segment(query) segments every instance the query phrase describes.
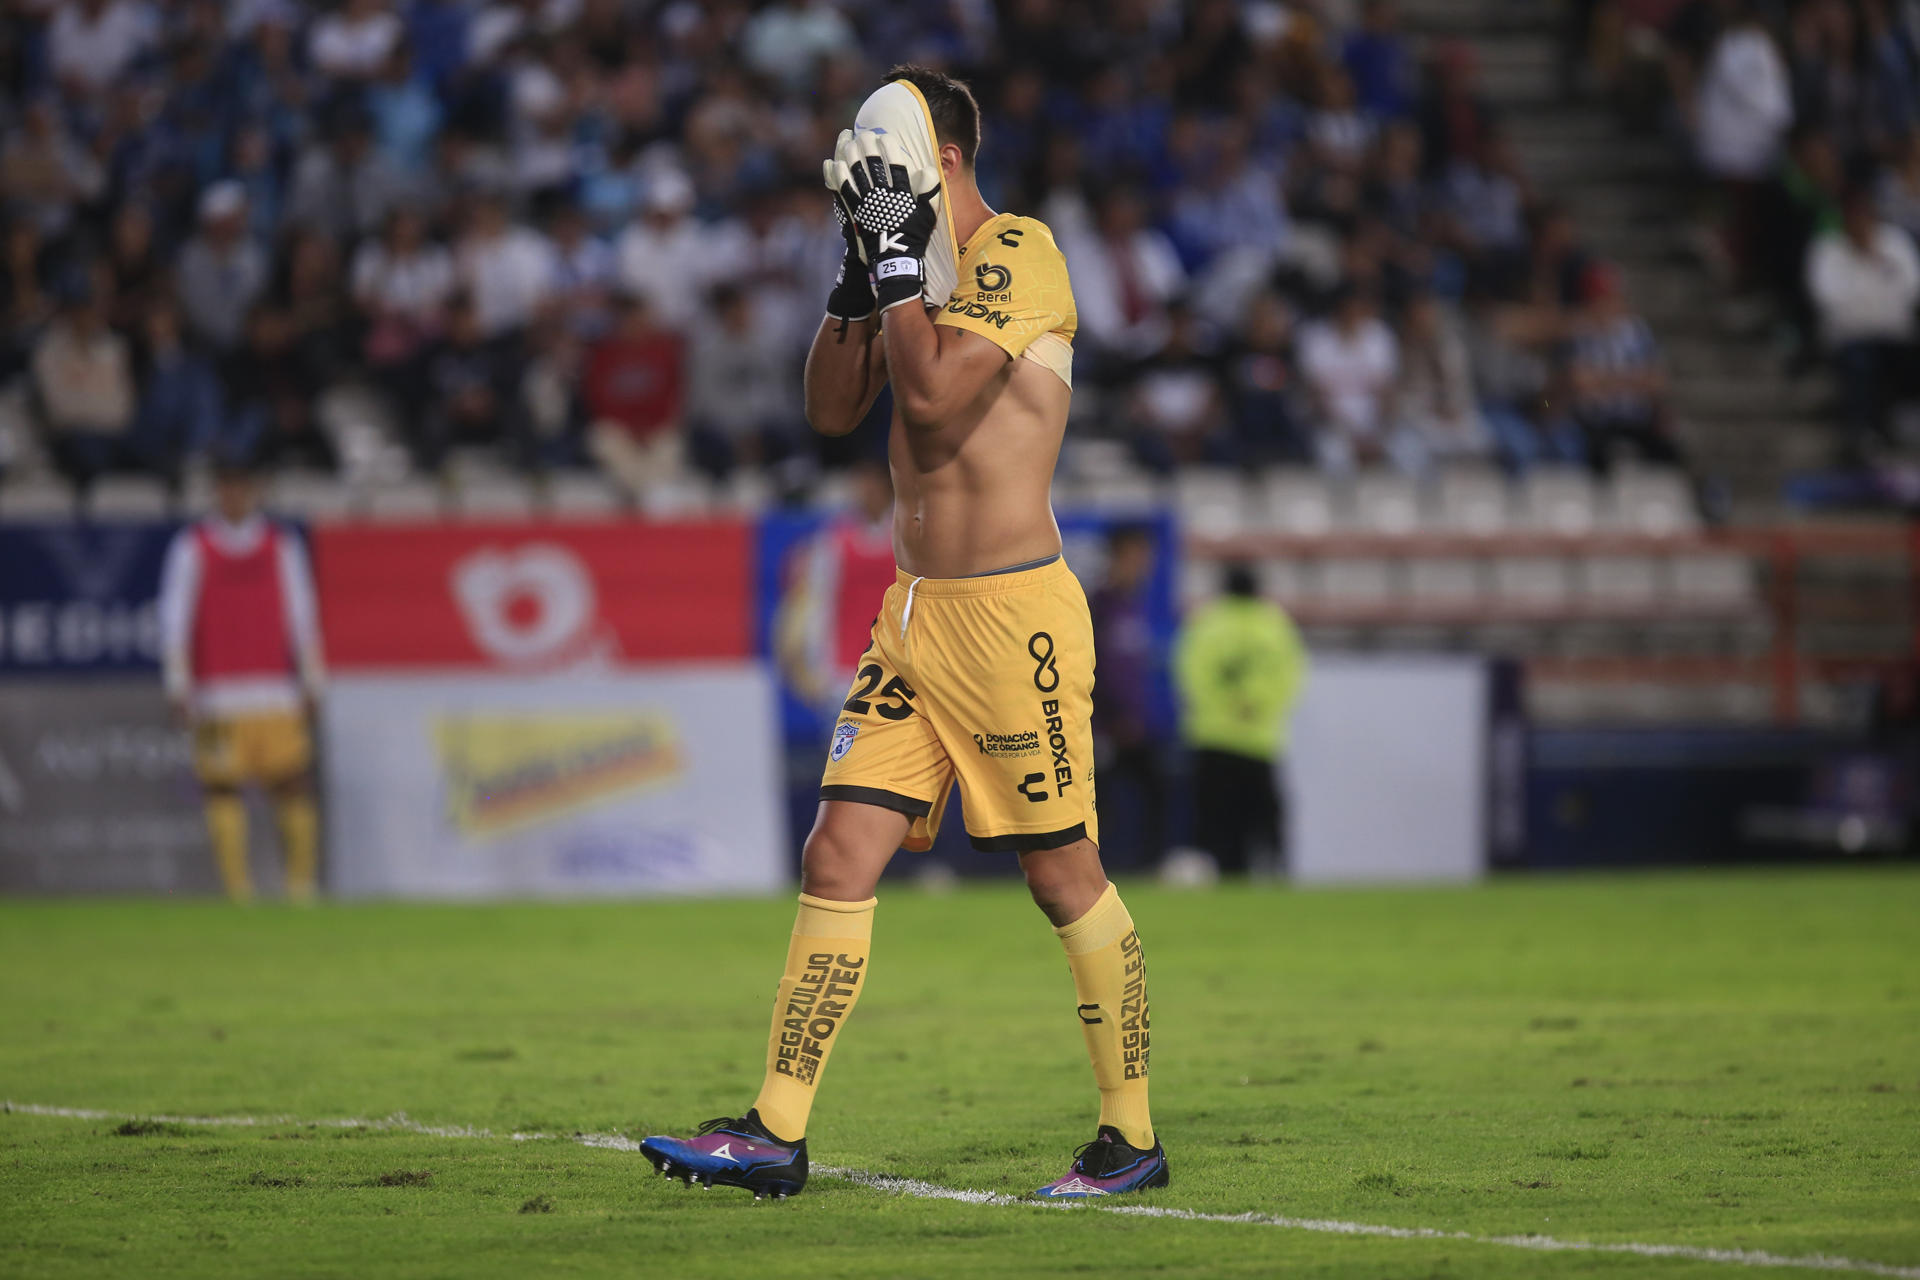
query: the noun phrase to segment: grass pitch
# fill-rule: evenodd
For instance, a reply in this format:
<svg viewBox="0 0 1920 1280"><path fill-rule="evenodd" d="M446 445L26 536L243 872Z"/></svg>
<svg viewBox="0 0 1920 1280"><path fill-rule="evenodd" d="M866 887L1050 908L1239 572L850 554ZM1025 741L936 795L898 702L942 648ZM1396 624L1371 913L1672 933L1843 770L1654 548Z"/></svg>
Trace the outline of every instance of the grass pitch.
<svg viewBox="0 0 1920 1280"><path fill-rule="evenodd" d="M1833 872L1508 880L1469 891L1176 893L1123 885L1148 950L1155 1033L1154 1106L1175 1176L1148 1204L1220 1213L1255 1212L1469 1232L1755 1250L1920 1265L1920 874L1856 869ZM684 1131L753 1097L790 901L595 905L257 907L177 903L0 903L0 1098L134 1115L361 1117L551 1133ZM929 1201L822 1178L784 1205L664 1183L637 1155L565 1142L442 1137L374 1127L72 1119L0 1113L0 1276L727 1276L775 1270L790 1277L1098 1273L1342 1276L1741 1275L1741 1263L1534 1251L1460 1240L1352 1238L1266 1226ZM810 1139L815 1163L902 1174L950 1186L1022 1193L1057 1174L1093 1125L1092 1092L1064 959L1039 913L1010 885L936 896L894 887L877 915L873 978L826 1078Z"/></svg>

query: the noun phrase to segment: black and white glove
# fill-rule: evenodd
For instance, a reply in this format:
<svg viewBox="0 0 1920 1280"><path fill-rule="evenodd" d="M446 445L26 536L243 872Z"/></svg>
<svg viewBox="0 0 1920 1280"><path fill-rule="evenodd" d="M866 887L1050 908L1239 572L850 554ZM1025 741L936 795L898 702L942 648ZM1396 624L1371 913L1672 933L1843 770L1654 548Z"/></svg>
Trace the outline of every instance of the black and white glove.
<svg viewBox="0 0 1920 1280"><path fill-rule="evenodd" d="M829 184L838 191L857 228L862 252L872 268L877 305L880 311L920 298L924 277L924 258L936 226L936 201L940 187L938 169L927 167L910 173L898 152L882 134L866 131L843 135L830 166Z"/></svg>
<svg viewBox="0 0 1920 1280"><path fill-rule="evenodd" d="M823 160L823 177L832 198L834 216L845 240L845 254L827 305L827 315L845 324L871 316L875 308L875 296L857 228L848 205L835 181L834 159ZM840 144L844 145L852 136L852 130L843 130L840 136Z"/></svg>

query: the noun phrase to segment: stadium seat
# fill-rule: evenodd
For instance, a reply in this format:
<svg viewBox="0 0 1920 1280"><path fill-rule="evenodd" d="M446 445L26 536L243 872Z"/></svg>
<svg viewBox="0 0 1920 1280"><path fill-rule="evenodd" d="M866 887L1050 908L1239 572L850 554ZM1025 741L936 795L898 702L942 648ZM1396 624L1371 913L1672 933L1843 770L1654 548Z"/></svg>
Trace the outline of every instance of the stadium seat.
<svg viewBox="0 0 1920 1280"><path fill-rule="evenodd" d="M441 490L435 483L425 480L406 480L381 485L368 491L365 501L366 515L375 520L408 521L433 519L440 514L442 502Z"/></svg>
<svg viewBox="0 0 1920 1280"><path fill-rule="evenodd" d="M765 472L739 468L718 487L715 497L717 505L724 511L745 516L756 516L765 512L775 504L776 497L774 484Z"/></svg>
<svg viewBox="0 0 1920 1280"><path fill-rule="evenodd" d="M1669 565L1670 589L1674 596L1691 604L1732 608L1757 602L1758 594L1754 565L1746 556L1730 552L1675 556Z"/></svg>
<svg viewBox="0 0 1920 1280"><path fill-rule="evenodd" d="M1479 600L1484 590L1482 561L1465 558L1436 558L1416 557L1407 562L1407 590L1410 597L1421 604L1466 607Z"/></svg>
<svg viewBox="0 0 1920 1280"><path fill-rule="evenodd" d="M713 495L706 479L690 474L681 474L656 483L636 496L637 505L649 519L662 520L694 519L705 515L713 504Z"/></svg>
<svg viewBox="0 0 1920 1280"><path fill-rule="evenodd" d="M0 488L0 520L19 521L62 520L72 518L76 510L75 494L65 480L59 476L47 475L38 477L13 479Z"/></svg>
<svg viewBox="0 0 1920 1280"><path fill-rule="evenodd" d="M1505 532L1509 523L1509 498L1507 482L1500 473L1489 468L1448 469L1440 475L1436 489L1436 523L1448 533L1476 536L1490 536Z"/></svg>
<svg viewBox="0 0 1920 1280"><path fill-rule="evenodd" d="M1494 560L1494 594L1504 604L1529 612L1549 612L1566 606L1571 596L1571 575L1567 563L1557 556L1505 556Z"/></svg>
<svg viewBox="0 0 1920 1280"><path fill-rule="evenodd" d="M1582 597L1589 605L1602 610L1652 605L1660 594L1660 577L1656 560L1642 556L1593 556L1585 559L1580 567L1580 585Z"/></svg>
<svg viewBox="0 0 1920 1280"><path fill-rule="evenodd" d="M354 493L345 483L326 473L311 471L288 471L275 476L269 486L266 505L277 514L291 518L314 519L344 518L352 512L354 505Z"/></svg>
<svg viewBox="0 0 1920 1280"><path fill-rule="evenodd" d="M1328 483L1318 472L1294 469L1280 469L1268 472L1261 480L1254 512L1258 524L1267 530L1299 536L1318 536L1329 532L1333 526L1333 500Z"/></svg>
<svg viewBox="0 0 1920 1280"><path fill-rule="evenodd" d="M471 520L511 519L524 518L531 514L534 506L534 495L529 485L514 477L496 476L483 479L473 479L461 485L455 495L455 511L460 517Z"/></svg>
<svg viewBox="0 0 1920 1280"><path fill-rule="evenodd" d="M1155 479L1144 472L1133 471L1114 475L1089 477L1086 482L1085 496L1088 506L1096 511L1111 514L1147 514L1159 507L1160 497Z"/></svg>
<svg viewBox="0 0 1920 1280"><path fill-rule="evenodd" d="M88 514L96 518L119 519L151 519L164 518L170 513L171 503L165 483L157 477L138 475L108 475L96 481L86 504Z"/></svg>
<svg viewBox="0 0 1920 1280"><path fill-rule="evenodd" d="M1176 474L1174 485L1175 505L1185 531L1208 536L1230 536L1242 532L1247 523L1248 507L1246 484L1238 473L1230 470L1196 467Z"/></svg>
<svg viewBox="0 0 1920 1280"><path fill-rule="evenodd" d="M1316 594L1322 603L1344 607L1386 605L1394 595L1392 567L1387 561L1375 558L1329 557L1320 564Z"/></svg>
<svg viewBox="0 0 1920 1280"><path fill-rule="evenodd" d="M1610 486L1608 509L1612 525L1622 531L1657 536L1669 536L1695 531L1699 526L1699 517L1685 476L1678 471L1634 468L1622 468L1616 473Z"/></svg>
<svg viewBox="0 0 1920 1280"><path fill-rule="evenodd" d="M596 473L582 471L555 474L547 481L546 490L548 509L554 517L566 519L597 519L616 514L624 506L621 492L612 481Z"/></svg>
<svg viewBox="0 0 1920 1280"><path fill-rule="evenodd" d="M1262 594L1286 606L1298 605L1309 596L1313 577L1306 565L1294 559L1278 559L1263 562L1258 570Z"/></svg>
<svg viewBox="0 0 1920 1280"><path fill-rule="evenodd" d="M1521 489L1521 511L1526 527L1535 532L1577 536L1591 532L1596 526L1598 505L1592 480L1586 471L1570 468L1543 468L1528 473L1523 479Z"/></svg>
<svg viewBox="0 0 1920 1280"><path fill-rule="evenodd" d="M1361 477L1354 486L1351 503L1351 522L1357 530L1375 534L1404 535L1417 532L1423 522L1419 490L1412 480L1396 474L1368 474Z"/></svg>

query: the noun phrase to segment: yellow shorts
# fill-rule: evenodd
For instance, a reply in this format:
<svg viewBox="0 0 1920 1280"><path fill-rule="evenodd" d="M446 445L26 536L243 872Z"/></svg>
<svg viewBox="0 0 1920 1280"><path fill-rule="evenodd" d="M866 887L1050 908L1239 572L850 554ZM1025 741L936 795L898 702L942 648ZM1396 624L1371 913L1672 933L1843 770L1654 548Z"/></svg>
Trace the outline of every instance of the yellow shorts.
<svg viewBox="0 0 1920 1280"><path fill-rule="evenodd" d="M1036 569L964 579L916 579L902 572L887 593L832 739L820 798L873 804L905 814L913 820L903 847L919 852L930 847L956 779L972 844L982 850L1024 852L1061 847L1083 838L1098 840L1090 719L1094 673L1093 631L1084 591L1063 560Z"/></svg>
<svg viewBox="0 0 1920 1280"><path fill-rule="evenodd" d="M193 730L194 770L204 785L227 788L250 782L273 784L296 778L308 769L311 758L311 739L304 718L293 711L268 713L199 720Z"/></svg>

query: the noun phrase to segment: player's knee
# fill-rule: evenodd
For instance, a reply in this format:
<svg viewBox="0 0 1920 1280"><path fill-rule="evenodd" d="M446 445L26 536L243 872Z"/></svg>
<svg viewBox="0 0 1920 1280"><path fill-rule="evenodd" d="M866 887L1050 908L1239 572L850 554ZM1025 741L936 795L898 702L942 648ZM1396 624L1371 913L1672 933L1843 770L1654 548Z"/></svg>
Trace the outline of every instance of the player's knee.
<svg viewBox="0 0 1920 1280"><path fill-rule="evenodd" d="M802 865L802 891L811 896L840 901L861 901L873 895L875 885L869 859L863 858L853 843L831 828L816 827L804 844Z"/></svg>
<svg viewBox="0 0 1920 1280"><path fill-rule="evenodd" d="M1023 870L1032 899L1055 926L1071 923L1091 909L1105 890L1107 881L1097 861L1088 862L1080 859L1050 858L1043 855L1031 855L1023 860Z"/></svg>

